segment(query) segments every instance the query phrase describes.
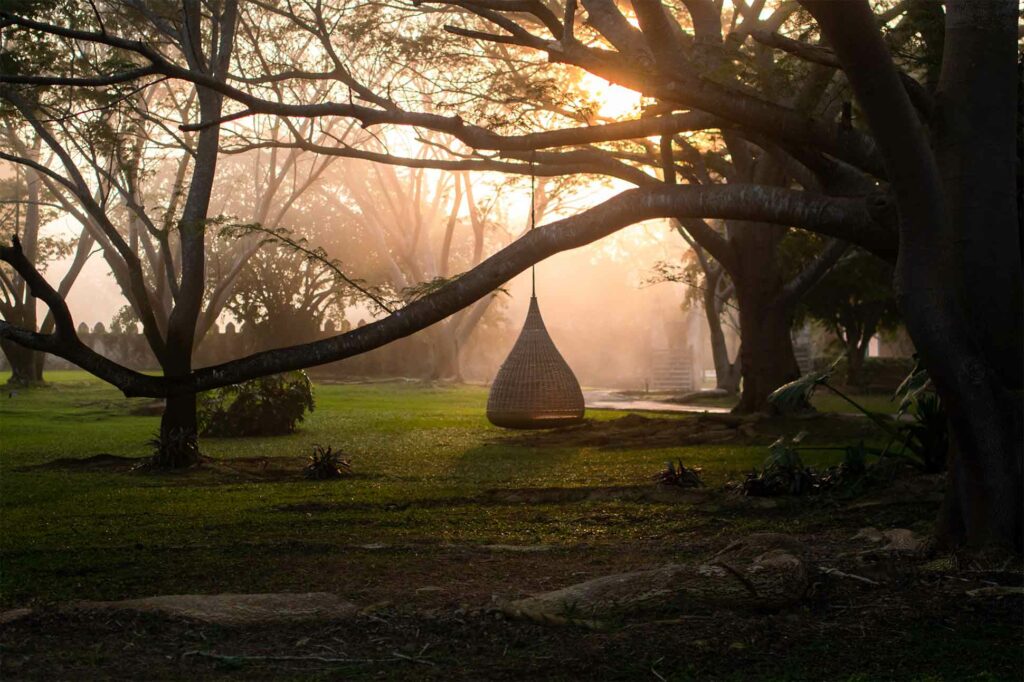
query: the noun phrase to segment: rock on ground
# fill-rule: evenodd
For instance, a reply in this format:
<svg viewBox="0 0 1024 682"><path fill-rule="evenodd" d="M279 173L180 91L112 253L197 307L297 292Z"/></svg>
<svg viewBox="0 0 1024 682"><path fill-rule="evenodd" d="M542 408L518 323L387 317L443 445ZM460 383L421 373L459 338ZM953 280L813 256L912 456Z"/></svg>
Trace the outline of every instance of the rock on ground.
<svg viewBox="0 0 1024 682"><path fill-rule="evenodd" d="M331 593L271 593L265 594L166 595L118 601L80 601L73 604L74 608L96 610L100 609L157 612L168 615L189 618L218 625L244 625L309 620L336 620L355 616L358 612L357 606Z"/></svg>
<svg viewBox="0 0 1024 682"><path fill-rule="evenodd" d="M508 616L549 623L592 622L645 610L661 610L685 613L713 609L777 609L799 602L806 593L810 583L805 547L793 538L778 534L764 533L737 540L706 561L699 563L671 564L652 569L606 576L510 603L503 609Z"/></svg>

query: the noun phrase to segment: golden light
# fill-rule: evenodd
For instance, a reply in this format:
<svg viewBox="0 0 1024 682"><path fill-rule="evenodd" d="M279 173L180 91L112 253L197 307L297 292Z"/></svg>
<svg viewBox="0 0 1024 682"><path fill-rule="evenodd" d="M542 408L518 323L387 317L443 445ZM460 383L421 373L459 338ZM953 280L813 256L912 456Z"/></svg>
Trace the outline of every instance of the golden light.
<svg viewBox="0 0 1024 682"><path fill-rule="evenodd" d="M642 97L640 93L611 83L588 72L580 77L578 86L582 92L594 105L594 113L598 116L609 118L619 118L639 114Z"/></svg>

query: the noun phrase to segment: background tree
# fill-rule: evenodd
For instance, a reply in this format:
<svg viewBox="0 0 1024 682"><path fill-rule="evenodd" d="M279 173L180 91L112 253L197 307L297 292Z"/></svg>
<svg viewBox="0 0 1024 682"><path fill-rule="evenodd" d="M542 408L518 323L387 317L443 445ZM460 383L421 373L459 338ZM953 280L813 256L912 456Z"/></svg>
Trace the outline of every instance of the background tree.
<svg viewBox="0 0 1024 682"><path fill-rule="evenodd" d="M846 360L846 382L848 386L860 387L864 385L863 369L870 342L879 332L894 331L900 326L901 320L892 287L892 266L860 249L847 253L803 298L797 310L797 322L808 318L824 326L833 336L838 343ZM788 257L799 258L799 252L812 245L805 243L813 239L797 237L783 247Z"/></svg>
<svg viewBox="0 0 1024 682"><path fill-rule="evenodd" d="M327 269L299 252L272 244L267 244L249 259L238 277L227 305L227 310L252 334L253 346L245 349L250 352L301 343L318 338L325 322L329 321L339 329L344 321L344 295L336 280Z"/></svg>
<svg viewBox="0 0 1024 682"><path fill-rule="evenodd" d="M670 263L662 260L655 264L653 277L649 279L649 283L669 282L681 283L687 286L683 304L685 308L699 307L703 310L709 333L709 339L716 376L716 389L730 395L739 395L741 376L739 353L730 354L725 331L727 327L739 334L739 323L736 317L735 290L728 275L720 265L708 256L700 245L679 225L678 230L690 247L681 263Z"/></svg>
<svg viewBox="0 0 1024 682"><path fill-rule="evenodd" d="M571 1L561 19L544 4L508 13L466 0L458 4L480 18L479 28L455 30L464 37L518 47L521 54L576 66L656 99L661 105L652 116L623 122L509 135L457 117L410 111L353 80L347 71L276 74L299 81L333 77L368 104L345 100L315 103L269 98L194 68L184 69L139 43L97 30L82 32L0 13L7 27L69 37L128 51L152 73L188 80L235 101L234 118L251 115L354 118L366 125L410 125L445 133L468 147L449 163L500 169L494 151L514 158L557 147L566 151L536 153L545 173L571 174L586 166L641 184L587 210L531 232L461 277L369 326L310 344L260 353L214 367L156 378L128 372L76 346L67 306L12 246L0 253L58 313L57 336L40 338L0 324L0 334L74 360L130 393L194 397L196 391L268 373L346 358L431 325L491 292L495 287L549 254L593 241L626 225L658 217L720 219L753 225L792 226L856 244L896 264L896 292L907 328L950 413L954 443L942 535L949 542L1020 544L1022 536L1022 412L1020 400L1024 361L1020 232L1017 214L1018 13L1015 2L947 1L942 45L924 43L942 58L935 92L929 92L902 57L895 59L885 39L890 25L910 17L902 3L873 13L869 3L801 0L815 18L796 39L778 32L733 35L733 42L750 41L827 68L850 88L864 116L825 117L772 97L770 89L753 94L734 69L718 69L721 40L706 39L698 26L720 27L725 4L691 0L676 12L653 0L632 0L640 28L635 28L612 3L588 6L589 25L576 32L576 7ZM589 148L605 140L634 140L694 128L731 130L777 160L754 169L755 184L671 185L641 179L643 160L620 160L614 151ZM69 76L0 75L0 81L22 85L69 84ZM779 183L768 171L772 165L800 181ZM138 72L106 72L107 80L133 80ZM682 30L675 14L692 19L695 37ZM746 14L753 8L741 2L731 12Z"/></svg>
<svg viewBox="0 0 1024 682"><path fill-rule="evenodd" d="M62 296L67 296L88 258L93 241L85 231L77 239L41 234L42 228L60 216L60 206L52 201L35 170L4 162L0 167L10 172L10 177L0 181L0 238L8 242L17 236L27 259L42 273L56 260L75 254L58 287ZM51 333L55 324L51 313L46 316L42 324L38 324L36 299L22 277L5 263L0 265L0 315L8 322L29 330ZM28 386L44 382L45 354L0 338L0 346L12 369L8 384ZM40 139L36 136L30 147L37 158L40 152ZM3 136L9 140L14 132L7 126Z"/></svg>

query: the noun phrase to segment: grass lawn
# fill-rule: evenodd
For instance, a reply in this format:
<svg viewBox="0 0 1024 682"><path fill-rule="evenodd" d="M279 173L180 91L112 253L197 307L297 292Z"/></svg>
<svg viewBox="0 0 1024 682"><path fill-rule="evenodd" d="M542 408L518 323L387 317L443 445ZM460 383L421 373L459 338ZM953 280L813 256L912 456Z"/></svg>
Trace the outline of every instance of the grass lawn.
<svg viewBox="0 0 1024 682"><path fill-rule="evenodd" d="M497 489L646 486L669 458L702 467L708 487L718 487L760 464L773 437L809 426L811 444L831 445L865 437L864 424L815 426L816 422L757 424L758 436L727 443L658 448L548 445L491 427L484 418L485 389L404 383L317 385L317 409L293 436L253 439L205 439L202 451L221 463L175 474L134 473L116 459L72 462L101 454L142 458L159 418L132 414L148 401L123 399L115 390L79 372L49 372L51 386L0 396L0 608L41 607L39 620L0 629L3 678L175 677L461 679L1018 679L1021 673L1019 600L991 607L940 600L921 608L916 585L897 597L874 595L861 586L843 587L844 611L814 602L791 613L720 617L722 621L641 626L603 633L494 620L487 605L615 572L703 557L745 532L772 531L825 540L848 538L861 526L908 527L926 534L936 510L934 500L853 508L841 500L799 500L762 508L615 500L512 502L490 494ZM330 591L376 610L355 628L349 623L321 633L293 629L230 631L141 616L129 623L47 616L49 605L76 599L118 599L162 594ZM184 650L305 651L320 639L339 639L368 660L393 647L431 650L428 664L303 667L183 658ZM313 444L330 445L349 454L356 475L341 481L309 482L298 473ZM824 450L804 457L814 467L836 462L838 453ZM853 617L859 599L886 605ZM503 551L490 545L523 545L546 551ZM612 420L624 413L591 412L595 420Z"/></svg>

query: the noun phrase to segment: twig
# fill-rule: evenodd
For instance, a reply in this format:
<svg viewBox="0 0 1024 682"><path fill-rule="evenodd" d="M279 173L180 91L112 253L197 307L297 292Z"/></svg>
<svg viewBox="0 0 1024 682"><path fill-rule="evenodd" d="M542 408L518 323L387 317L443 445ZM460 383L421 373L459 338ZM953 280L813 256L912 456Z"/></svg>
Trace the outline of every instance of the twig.
<svg viewBox="0 0 1024 682"><path fill-rule="evenodd" d="M846 578L856 580L868 584L877 586L881 584L874 580L858 575L847 573L834 568L820 567L821 572L829 575L833 575L842 578Z"/></svg>
<svg viewBox="0 0 1024 682"><path fill-rule="evenodd" d="M407 656L398 656L394 658L374 659L344 658L338 657L280 655L226 655L196 650L183 653L181 657L196 656L224 661L302 661L332 663L372 663L395 662L405 660L420 662Z"/></svg>
<svg viewBox="0 0 1024 682"><path fill-rule="evenodd" d="M414 657L402 654L393 650L392 655L398 658L410 661L411 662L424 664L436 667L437 664L431 661L418 657Z"/></svg>
<svg viewBox="0 0 1024 682"><path fill-rule="evenodd" d="M760 596L752 583L740 572L738 570L727 563L722 561L716 561L712 565L718 566L726 570L742 583L751 594L756 598L760 598Z"/></svg>

